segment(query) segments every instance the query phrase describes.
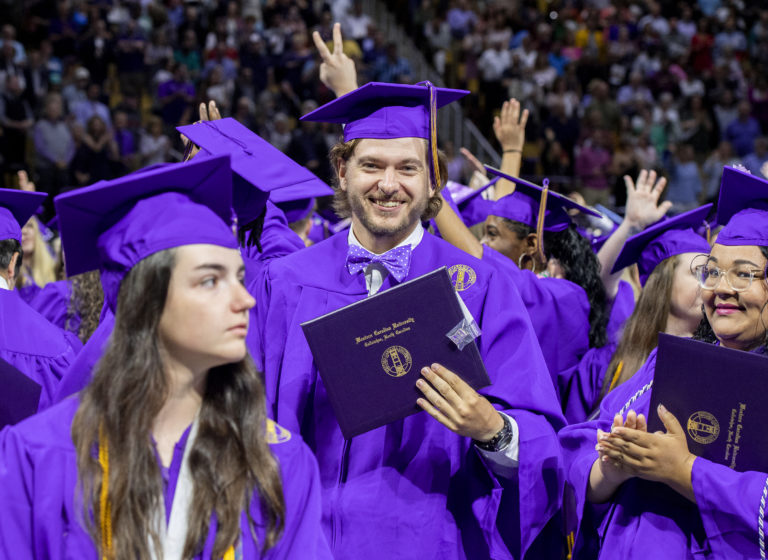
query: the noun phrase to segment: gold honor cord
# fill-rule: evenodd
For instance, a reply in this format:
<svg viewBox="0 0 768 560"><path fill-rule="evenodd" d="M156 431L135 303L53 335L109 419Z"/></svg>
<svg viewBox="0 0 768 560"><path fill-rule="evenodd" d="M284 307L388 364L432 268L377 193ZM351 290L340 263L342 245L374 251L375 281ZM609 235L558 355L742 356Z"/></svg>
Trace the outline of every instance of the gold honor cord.
<svg viewBox="0 0 768 560"><path fill-rule="evenodd" d="M546 209L546 204L548 196L549 184L548 178L543 181L543 189L541 195L536 227L538 245L537 243L538 251L538 255L540 258L541 262L546 263L546 258L544 252L544 240L543 236L544 224Z"/></svg>
<svg viewBox="0 0 768 560"><path fill-rule="evenodd" d="M100 501L99 514L103 553L102 560L109 560L113 557L112 542L111 507L108 500L109 478L109 454L108 441L104 433L103 423L99 428L99 438L98 453L99 461L102 471L102 482L100 496Z"/></svg>
<svg viewBox="0 0 768 560"><path fill-rule="evenodd" d="M103 424L99 429L99 443L98 450L99 462L102 469L102 485L100 495L100 509L99 514L103 553L102 560L110 560L114 557L112 541L111 507L108 500L109 460L109 452L108 441L104 434ZM224 554L223 560L235 560L235 550L232 544Z"/></svg>
<svg viewBox="0 0 768 560"><path fill-rule="evenodd" d="M613 376L607 392L612 391L615 387L620 377L624 364L623 360L619 362L619 363Z"/></svg>
<svg viewBox="0 0 768 560"><path fill-rule="evenodd" d="M567 546L567 551L566 560L572 560L573 555L573 551L575 543L575 536L573 530L566 536Z"/></svg>
<svg viewBox="0 0 768 560"><path fill-rule="evenodd" d="M426 82L429 92L429 118L430 134L431 164L434 181L434 188L438 189L441 184L441 179L439 170L437 138L437 123L436 119L437 107L437 93L433 84Z"/></svg>

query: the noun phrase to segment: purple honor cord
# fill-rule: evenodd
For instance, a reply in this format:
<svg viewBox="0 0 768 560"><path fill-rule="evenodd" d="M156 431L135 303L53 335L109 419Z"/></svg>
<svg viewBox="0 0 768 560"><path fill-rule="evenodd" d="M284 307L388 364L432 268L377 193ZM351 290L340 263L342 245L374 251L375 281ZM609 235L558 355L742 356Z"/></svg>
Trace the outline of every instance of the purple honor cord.
<svg viewBox="0 0 768 560"><path fill-rule="evenodd" d="M357 245L350 244L348 249L346 265L350 274L354 275L365 269L369 264L378 263L382 264L399 283L407 276L410 268L412 249L410 245L406 245L394 248L380 255L376 255Z"/></svg>

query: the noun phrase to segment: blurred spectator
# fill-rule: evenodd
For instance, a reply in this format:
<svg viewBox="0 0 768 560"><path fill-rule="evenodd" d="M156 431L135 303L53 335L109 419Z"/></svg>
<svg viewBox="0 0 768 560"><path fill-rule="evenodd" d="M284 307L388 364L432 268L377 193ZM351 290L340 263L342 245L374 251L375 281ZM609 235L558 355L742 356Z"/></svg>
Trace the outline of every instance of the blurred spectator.
<svg viewBox="0 0 768 560"><path fill-rule="evenodd" d="M0 48L0 92L4 91L9 77L14 76L21 81L22 89L27 86L24 80L24 67L19 63L15 62L15 58L16 54L12 43L6 41Z"/></svg>
<svg viewBox="0 0 768 560"><path fill-rule="evenodd" d="M726 141L721 141L716 150L711 153L702 166L702 172L704 179L702 197L702 201L716 201L718 195L721 182L723 167L726 165L733 165L739 163L739 160L734 156L732 147L730 143Z"/></svg>
<svg viewBox="0 0 768 560"><path fill-rule="evenodd" d="M16 40L16 30L12 24L3 24L0 33L0 47L6 44L10 44L13 48L14 52L13 62L22 66L25 63L27 58L25 48L20 42Z"/></svg>
<svg viewBox="0 0 768 560"><path fill-rule="evenodd" d="M353 39L360 42L368 35L368 29L372 22L371 18L363 12L363 5L361 0L354 0L351 11L344 16L341 21L343 36Z"/></svg>
<svg viewBox="0 0 768 560"><path fill-rule="evenodd" d="M751 115L751 106L749 102L745 100L738 103L738 116L731 123L727 125L723 138L731 143L736 153L739 157L743 157L753 151L754 147L754 142L761 134L760 126L756 119Z"/></svg>
<svg viewBox="0 0 768 560"><path fill-rule="evenodd" d="M655 148L650 141L648 134L640 134L637 139L637 143L633 150L634 158L637 164L640 169L655 169L657 166L658 158L658 154Z"/></svg>
<svg viewBox="0 0 768 560"><path fill-rule="evenodd" d="M512 58L510 52L502 41L497 39L482 53L478 61L478 66L482 80L481 85L482 91L485 97L485 106L490 108L500 107L507 97L501 79L504 74L510 67Z"/></svg>
<svg viewBox="0 0 768 560"><path fill-rule="evenodd" d="M666 167L669 173L669 182L666 192L666 199L673 202L672 213L677 214L690 210L699 205L699 198L703 189L702 182L698 167L694 159L693 146L684 143L669 147L671 151L666 162Z"/></svg>
<svg viewBox="0 0 768 560"><path fill-rule="evenodd" d="M717 142L716 127L714 120L704 103L704 98L700 95L693 95L686 103L680 115L680 139L692 146L698 163L702 163L707 154L713 149Z"/></svg>
<svg viewBox="0 0 768 560"><path fill-rule="evenodd" d="M198 74L202 67L201 55L198 49L198 39L193 29L187 29L184 33L180 46L174 53L174 58L177 63L184 65L188 72L194 76Z"/></svg>
<svg viewBox="0 0 768 560"><path fill-rule="evenodd" d="M98 116L103 122L108 129L111 129L111 118L109 108L103 103L100 100L102 89L100 84L91 82L86 89L86 99L76 102L71 106L70 110L77 123L81 126L87 126L87 124L93 116Z"/></svg>
<svg viewBox="0 0 768 560"><path fill-rule="evenodd" d="M738 117L738 111L737 104L732 91L730 90L723 91L713 108L718 128L721 134L724 134L727 127L732 122Z"/></svg>
<svg viewBox="0 0 768 560"><path fill-rule="evenodd" d="M611 166L610 173L613 177L613 195L615 207L623 207L626 203L626 185L624 181L624 176L636 177L640 169L637 163L636 156L631 141L628 137L622 135L619 139L614 149Z"/></svg>
<svg viewBox="0 0 768 560"><path fill-rule="evenodd" d="M575 165L575 173L580 185L580 191L588 205L602 204L609 207L611 191L607 175L611 165L612 157L607 148L609 135L605 130L597 129L584 142L577 150Z"/></svg>
<svg viewBox="0 0 768 560"><path fill-rule="evenodd" d="M46 284L56 281L56 261L42 235L40 231L40 225L37 217L33 215L21 229L22 234L21 245L23 253L22 269L16 280L16 287L20 297L29 303L33 298Z"/></svg>
<svg viewBox="0 0 768 560"><path fill-rule="evenodd" d="M226 78L224 70L221 66L216 66L212 68L208 81L208 85L205 91L205 97L215 101L223 115L230 115L231 103L235 88L234 83L231 79Z"/></svg>
<svg viewBox="0 0 768 560"><path fill-rule="evenodd" d="M116 110L114 114L114 140L116 145L118 157L117 164L114 168L114 175L120 176L136 169L137 167L137 152L136 139L133 133L128 127L128 116L124 111Z"/></svg>
<svg viewBox="0 0 768 560"><path fill-rule="evenodd" d="M109 30L105 21L101 20L93 21L91 33L79 46L79 59L85 68L90 71L90 80L103 85L109 74L109 66L115 59L115 42ZM117 48L121 49L125 48L124 38L117 43ZM127 83L124 78L120 85Z"/></svg>
<svg viewBox="0 0 768 560"><path fill-rule="evenodd" d="M87 89L90 82L90 73L88 69L82 66L78 66L74 72L74 80L62 88L62 94L68 108L72 109L78 102L88 100Z"/></svg>
<svg viewBox="0 0 768 560"><path fill-rule="evenodd" d="M590 99L585 109L599 116L599 126L605 130L614 131L618 131L620 126L621 115L617 104L610 95L610 90L608 84L602 80L594 80L589 86Z"/></svg>
<svg viewBox="0 0 768 560"><path fill-rule="evenodd" d="M163 122L158 116L153 116L148 119L146 130L141 133L139 144L139 150L140 164L142 167L164 162L168 160L168 154L171 146L169 138L163 134Z"/></svg>
<svg viewBox="0 0 768 560"><path fill-rule="evenodd" d="M23 95L23 89L18 76L12 75L7 78L5 91L0 96L0 124L2 131L0 138L2 149L3 165L6 171L17 171L24 167L28 131L34 126L33 114L28 102Z"/></svg>
<svg viewBox="0 0 768 560"><path fill-rule="evenodd" d="M453 0L450 8L447 13L447 20L452 34L455 39L463 39L470 31L477 21L477 15L470 9L467 0Z"/></svg>
<svg viewBox="0 0 768 560"><path fill-rule="evenodd" d="M753 174L757 176L763 176L762 168L765 163L768 162L768 138L764 137L758 137L754 143L754 151L742 158L742 164Z"/></svg>
<svg viewBox="0 0 768 560"><path fill-rule="evenodd" d="M36 157L36 169L38 176L36 183L38 190L51 194L46 201L47 217L50 217L53 197L69 184L69 166L75 154L75 142L69 128L63 118L64 114L63 99L59 93L49 93L44 102L42 115L34 127L34 145Z"/></svg>
<svg viewBox="0 0 768 560"><path fill-rule="evenodd" d="M160 106L160 113L164 122L167 127L173 127L189 122L195 98L195 87L190 79L186 65L177 62L174 70L172 79L158 85L158 98Z"/></svg>
<svg viewBox="0 0 768 560"><path fill-rule="evenodd" d="M407 83L411 81L411 66L407 59L398 55L398 47L396 43L391 42L387 44L385 56L381 57L376 60L372 69L372 79L376 81L396 83Z"/></svg>
<svg viewBox="0 0 768 560"><path fill-rule="evenodd" d="M41 103L48 91L50 86L49 70L46 66L39 50L30 50L25 71L26 88L24 94L25 98L28 102L33 111L37 114Z"/></svg>
<svg viewBox="0 0 768 560"><path fill-rule="evenodd" d="M715 60L723 56L726 51L732 51L739 56L744 55L747 49L747 40L745 34L736 27L736 22L734 16L729 16L725 22L724 29L715 35L714 44L714 56Z"/></svg>
<svg viewBox="0 0 768 560"><path fill-rule="evenodd" d="M84 186L98 181L111 179L114 175L115 163L119 161L119 153L116 141L110 132L104 120L98 115L95 114L88 119L72 164L72 170L77 186Z"/></svg>
<svg viewBox="0 0 768 560"><path fill-rule="evenodd" d="M299 164L304 166L327 183L332 181L330 163L327 156L329 147L317 122L300 121L297 128L293 132L291 140L286 149L286 154ZM308 100L302 103L301 112L305 114L317 108L318 104L312 100Z"/></svg>
<svg viewBox="0 0 768 560"><path fill-rule="evenodd" d="M278 113L274 115L271 123L268 123L268 127L271 124L269 138L270 143L281 151L286 152L292 139L292 123L290 118L284 113Z"/></svg>
<svg viewBox="0 0 768 560"><path fill-rule="evenodd" d="M629 78L629 82L618 90L616 101L620 106L625 106L632 102L640 101L646 103L653 103L653 96L649 88L645 86L642 73L635 70L630 73Z"/></svg>

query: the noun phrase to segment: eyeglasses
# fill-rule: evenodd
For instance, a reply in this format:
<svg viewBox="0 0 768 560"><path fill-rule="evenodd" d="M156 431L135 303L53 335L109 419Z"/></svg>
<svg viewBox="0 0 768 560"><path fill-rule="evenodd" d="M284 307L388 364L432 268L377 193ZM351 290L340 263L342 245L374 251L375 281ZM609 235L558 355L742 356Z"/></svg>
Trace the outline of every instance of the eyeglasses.
<svg viewBox="0 0 768 560"><path fill-rule="evenodd" d="M738 265L725 270L710 264L701 265L694 267L695 275L702 289L709 290L715 290L724 276L728 285L734 292L742 292L747 291L750 287L754 278L760 279L765 277L764 272L744 265Z"/></svg>

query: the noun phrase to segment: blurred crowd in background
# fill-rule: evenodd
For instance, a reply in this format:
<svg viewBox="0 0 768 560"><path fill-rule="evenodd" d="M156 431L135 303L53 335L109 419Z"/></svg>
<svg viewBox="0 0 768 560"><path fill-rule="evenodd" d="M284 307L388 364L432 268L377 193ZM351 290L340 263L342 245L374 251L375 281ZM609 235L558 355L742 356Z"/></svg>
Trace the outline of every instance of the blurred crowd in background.
<svg viewBox="0 0 768 560"><path fill-rule="evenodd" d="M586 187L603 193L598 202L620 209L626 196L622 175L635 175L640 168L655 168L668 177L667 197L679 212L716 197L723 165L738 162L757 174L768 159L768 9L734 0L696 0L660 2L653 0L537 0L515 1L445 0L398 0L386 3L451 87L469 88L473 94L464 101L465 114L493 141L492 118L505 99L516 97L530 112L521 174L535 178L548 177L554 187L569 191ZM199 102L215 99L223 116L234 117L329 183L328 149L338 138L338 126L298 122L299 116L334 97L318 78L319 58L310 36L313 30L330 42L333 21L342 22L345 53L355 60L361 84L368 81L419 82L401 48L382 34L360 0L232 0L228 1L142 0L42 0L6 3L0 40L0 136L4 186L15 186L17 170L26 169L39 189L52 194L118 176L147 165L180 159L184 148L174 127L196 121ZM467 183L472 170L454 145L446 144L451 180Z"/></svg>

